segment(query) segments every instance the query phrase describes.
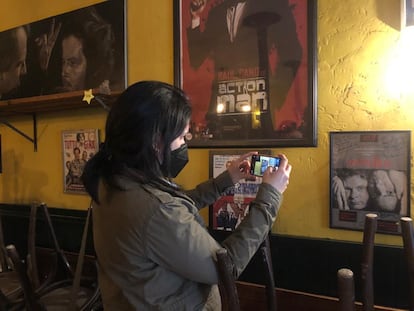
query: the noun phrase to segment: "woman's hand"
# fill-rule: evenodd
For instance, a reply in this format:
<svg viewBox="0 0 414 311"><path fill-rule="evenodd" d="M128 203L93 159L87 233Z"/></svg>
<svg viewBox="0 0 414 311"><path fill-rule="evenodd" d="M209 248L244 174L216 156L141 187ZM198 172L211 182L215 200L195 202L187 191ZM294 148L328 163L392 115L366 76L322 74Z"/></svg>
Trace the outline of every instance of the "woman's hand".
<svg viewBox="0 0 414 311"><path fill-rule="evenodd" d="M232 179L233 183L237 183L238 182L242 179L244 178L248 178L250 180L255 180L254 176L250 174L250 160L249 160L253 154L259 154L257 153L259 152L255 151L251 152L241 155L238 159L232 160L227 168L227 169Z"/></svg>
<svg viewBox="0 0 414 311"><path fill-rule="evenodd" d="M285 191L289 183L290 174L293 167L288 163L287 157L283 154L278 155L281 159L280 167L276 168L269 166L264 173L263 177L262 182L267 183L273 186L277 190L282 193Z"/></svg>

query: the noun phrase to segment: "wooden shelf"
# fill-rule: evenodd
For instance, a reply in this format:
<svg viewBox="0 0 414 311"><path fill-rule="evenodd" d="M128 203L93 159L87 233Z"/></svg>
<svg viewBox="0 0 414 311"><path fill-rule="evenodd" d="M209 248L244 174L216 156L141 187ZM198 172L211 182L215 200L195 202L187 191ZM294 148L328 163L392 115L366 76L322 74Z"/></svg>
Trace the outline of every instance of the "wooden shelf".
<svg viewBox="0 0 414 311"><path fill-rule="evenodd" d="M105 106L110 106L122 92L114 92L109 95L107 94L101 94L93 91L94 98L90 101L90 104L83 100L84 95L84 91L73 91L75 92L70 92L48 95L17 99L5 100L0 101L0 118L23 114L35 114L39 112L49 112L73 109L97 107L107 105Z"/></svg>
<svg viewBox="0 0 414 311"><path fill-rule="evenodd" d="M93 97L88 104L88 102L84 100L85 91L80 91L70 92L48 95L17 99L6 100L0 101L0 122L10 128L23 137L33 143L35 153L37 150L37 123L36 114L40 112L43 113L49 112L84 108L101 107L106 110L107 110L120 94L122 92L113 92L110 94L99 93L100 89L92 90ZM33 137L23 132L10 123L6 118L19 115L31 115L33 120Z"/></svg>

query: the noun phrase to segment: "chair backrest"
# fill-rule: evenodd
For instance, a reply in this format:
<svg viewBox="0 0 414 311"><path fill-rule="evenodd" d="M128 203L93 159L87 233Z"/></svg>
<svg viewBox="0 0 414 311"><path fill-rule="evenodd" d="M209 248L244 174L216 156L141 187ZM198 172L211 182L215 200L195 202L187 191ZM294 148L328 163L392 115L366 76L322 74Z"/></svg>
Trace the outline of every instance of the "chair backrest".
<svg viewBox="0 0 414 311"><path fill-rule="evenodd" d="M63 251L59 247L47 208L46 204L43 204L33 207L32 214L36 215L37 207L42 208L46 217L47 226L51 232L54 243L55 251L57 252L65 266L69 275L67 279L53 280L40 285L40 287L36 287L29 277L25 266L21 261L17 251L13 245L7 246L7 251L13 262L20 277L25 296L26 304L28 310L44 310L49 308L59 310L74 310L89 311L100 305L100 294L97 280L89 278L83 278L82 273L83 259L85 252L85 246L91 211L91 206L88 210L78 259L76 272L74 275ZM32 217L31 221L35 222L36 217ZM33 235L35 230L34 224L33 226ZM31 250L35 255L35 249ZM36 262L32 260L31 263Z"/></svg>
<svg viewBox="0 0 414 311"><path fill-rule="evenodd" d="M270 242L270 232L264 241L261 245L259 249L261 253L263 266L264 268L264 272L266 279L266 287L267 309L269 311L277 311L277 304L275 290L275 284L273 267L272 260Z"/></svg>
<svg viewBox="0 0 414 311"><path fill-rule="evenodd" d="M338 269L337 278L338 282L339 302L339 311L355 311L355 295L354 276L353 271L349 269L345 268Z"/></svg>
<svg viewBox="0 0 414 311"><path fill-rule="evenodd" d="M27 264L29 277L35 289L45 285L51 282L57 281L59 279L73 278L74 273L65 255L58 242L53 224L46 203L34 203L31 205L28 234L28 247ZM53 268L47 279L40 281L37 261L36 250L37 223L39 210L41 211L50 237L51 238L56 258L56 262L52 268Z"/></svg>
<svg viewBox="0 0 414 311"><path fill-rule="evenodd" d="M0 215L0 272L9 271L11 270L10 263L11 263L7 255L7 252L5 246L3 229L2 222L2 218Z"/></svg>
<svg viewBox="0 0 414 311"><path fill-rule="evenodd" d="M226 248L221 248L216 254L220 281L219 284L220 294L222 299L223 309L224 310L236 311L241 309L237 288L236 281L233 272L233 264L231 259L228 254ZM270 242L270 232L259 247L258 252L263 268L265 279L265 289L267 305L267 311L276 311L277 309L274 275L272 261Z"/></svg>
<svg viewBox="0 0 414 311"><path fill-rule="evenodd" d="M402 236L403 241L404 253L406 260L408 273L409 285L409 292L410 310L414 310L414 239L413 234L414 236L413 223L412 218L408 217L401 217L400 221Z"/></svg>
<svg viewBox="0 0 414 311"><path fill-rule="evenodd" d="M378 215L371 213L365 215L365 219L363 239L363 249L361 265L362 296L363 311L373 310L374 306L373 272L374 247L375 241L375 234L377 230L377 221Z"/></svg>
<svg viewBox="0 0 414 311"><path fill-rule="evenodd" d="M233 311L240 311L240 305L238 293L235 278L233 274L233 264L231 259L228 255L226 248L221 248L216 252L218 275L219 273L219 289L222 302L222 310Z"/></svg>
<svg viewBox="0 0 414 311"><path fill-rule="evenodd" d="M19 276L22 288L24 293L26 305L27 310L32 311L39 311L43 310L36 300L34 290L28 276L26 272L26 268L21 259L17 250L14 245L7 245L6 248L8 256L10 257L13 263L14 267L17 272Z"/></svg>
<svg viewBox="0 0 414 311"><path fill-rule="evenodd" d="M371 213L365 214L365 219L363 236L362 247L361 270L362 298L362 307L363 311L370 311L374 310L374 300L373 277L373 264L374 254L375 234L377 230L377 221L378 215ZM353 271L347 268L342 268L337 271L338 289L338 293L341 311L352 310L351 307L355 309L355 297L354 284Z"/></svg>
<svg viewBox="0 0 414 311"><path fill-rule="evenodd" d="M16 308L17 309L23 305L23 290L20 284L19 276L14 270L13 263L8 255L4 240L3 230L2 223L2 219L0 215L0 311L6 310L8 311Z"/></svg>

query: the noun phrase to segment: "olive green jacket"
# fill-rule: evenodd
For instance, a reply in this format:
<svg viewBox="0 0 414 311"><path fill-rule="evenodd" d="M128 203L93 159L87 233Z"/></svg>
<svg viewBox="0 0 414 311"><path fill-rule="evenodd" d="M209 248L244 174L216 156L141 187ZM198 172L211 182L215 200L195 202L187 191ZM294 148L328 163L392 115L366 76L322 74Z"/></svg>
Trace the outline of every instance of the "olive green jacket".
<svg viewBox="0 0 414 311"><path fill-rule="evenodd" d="M227 188L234 185L227 171L215 178L201 184L194 189L185 193L171 193L146 185L138 184L128 180L121 180L125 191L113 191L109 193L103 183L100 184L99 193L100 204L93 203L93 226L94 242L99 266L98 277L105 311L144 310L221 310L221 302L217 286L218 278L214 258L216 251L223 246L227 249L235 265L234 273L236 277L242 272L270 230L275 218L281 202L281 194L268 184L261 184L255 200L251 203L248 215L232 234L220 245L211 237L198 210L215 202Z"/></svg>

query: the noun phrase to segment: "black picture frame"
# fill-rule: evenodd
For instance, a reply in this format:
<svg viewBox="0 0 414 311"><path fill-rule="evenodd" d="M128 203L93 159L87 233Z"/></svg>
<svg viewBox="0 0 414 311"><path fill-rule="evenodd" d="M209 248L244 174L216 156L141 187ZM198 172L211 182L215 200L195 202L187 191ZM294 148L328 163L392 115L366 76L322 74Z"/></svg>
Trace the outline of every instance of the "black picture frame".
<svg viewBox="0 0 414 311"><path fill-rule="evenodd" d="M61 98L70 97L84 90L92 90L96 93L108 95L123 91L127 85L126 8L126 0L111 0L77 9L19 26L27 29L27 53L25 61L25 72L20 75L20 85L14 89L1 95L1 101L11 101L16 104L42 100L51 97ZM74 83L75 72L83 72L82 66L86 67L83 74L84 83ZM76 45L75 40L79 41L86 62L80 62L79 52L76 56ZM64 55L63 39L68 39L66 45L72 48Z"/></svg>
<svg viewBox="0 0 414 311"><path fill-rule="evenodd" d="M2 157L3 159L2 154L2 142L1 133L0 136L0 174L3 173L3 166L2 162L3 164Z"/></svg>
<svg viewBox="0 0 414 311"><path fill-rule="evenodd" d="M363 231L366 213L374 213L378 215L378 232L388 234L401 234L401 229L399 223L401 217L410 216L410 207L411 131L405 130L396 131L364 131L330 132L330 228L337 228Z"/></svg>
<svg viewBox="0 0 414 311"><path fill-rule="evenodd" d="M233 187L229 188L216 202L209 206L209 229L214 231L233 232L240 222L248 213L248 205L255 197L259 186L262 180L261 177L256 177L255 179L243 180L238 183ZM216 177L226 169L226 163L250 151L248 150L220 149L214 149L209 151L209 172L210 178ZM229 217L224 221L219 221L219 216L220 212L223 208L223 206L226 206ZM259 154L271 155L271 150L266 149L258 150Z"/></svg>
<svg viewBox="0 0 414 311"><path fill-rule="evenodd" d="M174 83L189 95L193 106L193 116L190 129L189 147L204 148L227 147L313 147L317 145L317 107L316 92L317 88L316 43L317 0L246 0L244 10L239 21L240 28L236 51L230 51L234 46L229 40L230 35L223 19L215 20L223 14L221 6L228 1L208 1L200 20L199 30L196 34L191 29L190 0L174 0ZM208 39L196 43L201 32ZM259 23L265 20L271 25L267 28ZM269 42L262 37L262 33L269 33ZM216 27L210 32L209 18ZM207 51L211 53L204 59L203 53ZM211 42L212 37L221 40ZM190 52L193 60L190 66ZM219 30L220 24L225 28Z"/></svg>
<svg viewBox="0 0 414 311"><path fill-rule="evenodd" d="M414 26L414 2L411 0L400 0L401 2L401 28L403 29L407 27Z"/></svg>

